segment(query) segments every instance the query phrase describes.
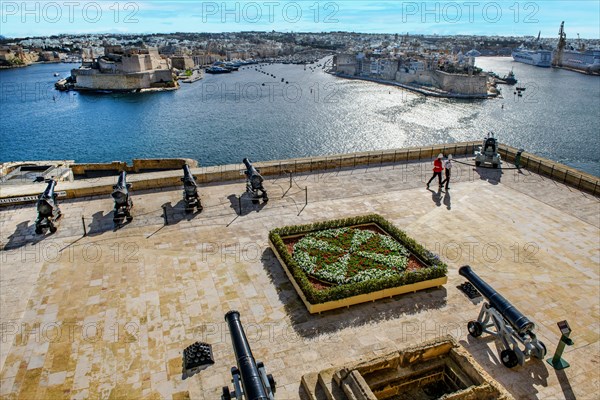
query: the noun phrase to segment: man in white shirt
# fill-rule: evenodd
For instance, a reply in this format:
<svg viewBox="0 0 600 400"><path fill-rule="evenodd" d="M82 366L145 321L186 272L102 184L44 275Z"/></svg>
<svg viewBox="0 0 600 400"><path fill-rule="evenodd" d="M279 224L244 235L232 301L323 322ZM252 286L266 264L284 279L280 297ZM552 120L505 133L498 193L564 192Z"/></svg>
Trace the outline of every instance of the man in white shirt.
<svg viewBox="0 0 600 400"><path fill-rule="evenodd" d="M449 154L447 160L445 160L444 164L445 174L445 178L442 182L441 185L445 185L445 190L449 190L449 182L451 174L452 164L452 156L453 155Z"/></svg>

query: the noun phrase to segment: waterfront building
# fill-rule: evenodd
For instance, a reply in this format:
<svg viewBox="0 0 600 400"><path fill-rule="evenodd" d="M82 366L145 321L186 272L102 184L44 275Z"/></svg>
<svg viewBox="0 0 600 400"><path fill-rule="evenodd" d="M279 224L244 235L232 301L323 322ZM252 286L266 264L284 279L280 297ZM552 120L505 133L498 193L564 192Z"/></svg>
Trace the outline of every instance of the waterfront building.
<svg viewBox="0 0 600 400"><path fill-rule="evenodd" d="M174 81L170 60L161 58L156 48L146 48L148 47L124 49L120 46L105 46L105 55L93 61L84 62L80 68L73 69L71 73L75 83L73 87L77 90L97 90L130 91L153 88L158 89L176 88L178 84Z"/></svg>
<svg viewBox="0 0 600 400"><path fill-rule="evenodd" d="M185 70L194 68L195 64L194 61L191 56L185 56L181 55L183 56L175 56L171 57L171 59L172 67L181 70Z"/></svg>
<svg viewBox="0 0 600 400"><path fill-rule="evenodd" d="M337 74L379 79L387 81L394 81L407 85L425 86L438 89L451 95L462 95L478 97L487 96L487 74L483 73L474 67L474 57L466 55L459 51L455 56L442 56L434 54L426 54L422 53L412 56L403 55L394 57L386 57L373 53L368 56L363 53L353 54L344 53L336 55L333 62L333 71Z"/></svg>

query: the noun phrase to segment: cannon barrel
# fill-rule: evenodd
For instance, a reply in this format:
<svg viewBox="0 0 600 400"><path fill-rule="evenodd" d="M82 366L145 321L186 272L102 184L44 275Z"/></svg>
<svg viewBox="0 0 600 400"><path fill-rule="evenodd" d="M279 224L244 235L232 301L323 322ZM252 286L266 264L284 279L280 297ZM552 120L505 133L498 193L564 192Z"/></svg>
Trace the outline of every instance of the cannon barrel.
<svg viewBox="0 0 600 400"><path fill-rule="evenodd" d="M129 186L126 181L126 172L122 171L120 174L116 185L113 186L113 191L112 196L114 200L116 205L123 206L127 204L129 193Z"/></svg>
<svg viewBox="0 0 600 400"><path fill-rule="evenodd" d="M254 190L261 189L262 191L262 186L263 178L258 171L252 164L248 158L244 158L243 161L246 167L245 173L251 185Z"/></svg>
<svg viewBox="0 0 600 400"><path fill-rule="evenodd" d="M484 281L472 270L470 266L464 266L459 269L459 274L467 278L482 295L488 299L490 306L496 309L503 316L518 333L524 333L533 329L536 326L515 307L494 289Z"/></svg>
<svg viewBox="0 0 600 400"><path fill-rule="evenodd" d="M51 179L47 180L48 184L46 188L40 197L40 199L52 199L53 201L54 197L55 187L57 183L55 180Z"/></svg>
<svg viewBox="0 0 600 400"><path fill-rule="evenodd" d="M184 186L187 190L194 190L194 192L197 185L195 179L189 168L189 167L186 163L183 167L183 171L184 175L182 179Z"/></svg>
<svg viewBox="0 0 600 400"><path fill-rule="evenodd" d="M48 216L52 214L55 203L55 187L57 183L54 179L50 179L46 188L43 193L41 193L38 199L37 206L38 213L44 216Z"/></svg>
<svg viewBox="0 0 600 400"><path fill-rule="evenodd" d="M240 374L244 395L246 400L268 400L269 398L262 381L260 373L248 342L242 325L240 319L240 314L236 311L229 311L225 316L225 320L228 324L238 368Z"/></svg>
<svg viewBox="0 0 600 400"><path fill-rule="evenodd" d="M243 162L247 169L246 174L250 176L260 175L253 165L252 166L252 162L247 158L245 158L244 157Z"/></svg>
<svg viewBox="0 0 600 400"><path fill-rule="evenodd" d="M115 190L127 189L126 176L126 172L124 171L122 171L119 175L118 181L116 185L115 186Z"/></svg>
<svg viewBox="0 0 600 400"><path fill-rule="evenodd" d="M183 165L184 181L190 181L194 182L194 178L188 165L186 164Z"/></svg>

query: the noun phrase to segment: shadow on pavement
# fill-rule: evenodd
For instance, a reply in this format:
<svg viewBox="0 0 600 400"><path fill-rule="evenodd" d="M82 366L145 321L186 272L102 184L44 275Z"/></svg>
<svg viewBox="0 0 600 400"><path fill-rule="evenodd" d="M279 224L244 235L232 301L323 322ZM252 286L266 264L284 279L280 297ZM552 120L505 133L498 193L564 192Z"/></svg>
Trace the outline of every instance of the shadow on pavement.
<svg viewBox="0 0 600 400"><path fill-rule="evenodd" d="M99 211L92 215L92 221L90 225L89 224L88 236L95 236L100 235L105 232L112 231L114 228L113 215L113 210L104 215L104 211Z"/></svg>
<svg viewBox="0 0 600 400"><path fill-rule="evenodd" d="M235 211L238 216L242 216L247 215L252 212L259 212L268 204L262 200L254 201L252 196L249 192L245 192L239 197L233 193L227 197L230 202L230 207Z"/></svg>
<svg viewBox="0 0 600 400"><path fill-rule="evenodd" d="M522 391L525 386L528 394L533 398L539 393L536 387L548 387L548 374L547 365L544 360L533 357L528 358L523 366L517 366L509 370L515 373L507 373L508 368L503 365L499 357L501 343L492 336L486 335L478 338L474 338L467 334L467 340L460 340L459 342L471 355L484 370L485 370L516 398L520 398L520 394L514 391L518 386Z"/></svg>
<svg viewBox="0 0 600 400"><path fill-rule="evenodd" d="M52 234L46 233L39 235L35 234L35 227L33 223L30 227L29 220L18 224L13 234L8 237L8 241L2 249L6 251L11 250L17 249L24 246L29 244L34 245L44 240L48 236Z"/></svg>
<svg viewBox="0 0 600 400"><path fill-rule="evenodd" d="M496 185L500 183L503 172L502 169L485 168L479 167L472 169L479 175L480 179L488 182L493 185Z"/></svg>

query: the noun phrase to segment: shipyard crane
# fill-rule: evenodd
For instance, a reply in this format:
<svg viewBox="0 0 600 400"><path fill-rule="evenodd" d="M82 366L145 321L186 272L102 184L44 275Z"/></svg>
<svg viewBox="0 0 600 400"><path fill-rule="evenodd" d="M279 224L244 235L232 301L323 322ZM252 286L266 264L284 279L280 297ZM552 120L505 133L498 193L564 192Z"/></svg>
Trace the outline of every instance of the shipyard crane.
<svg viewBox="0 0 600 400"><path fill-rule="evenodd" d="M563 52L566 45L566 34L564 31L564 21L562 21L559 32L559 40L557 48L552 64L554 66L562 67L562 64Z"/></svg>
<svg viewBox="0 0 600 400"><path fill-rule="evenodd" d="M578 46L578 51L583 52L585 51L585 45L581 40L580 35L581 34L577 33L578 41L577 40Z"/></svg>

